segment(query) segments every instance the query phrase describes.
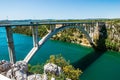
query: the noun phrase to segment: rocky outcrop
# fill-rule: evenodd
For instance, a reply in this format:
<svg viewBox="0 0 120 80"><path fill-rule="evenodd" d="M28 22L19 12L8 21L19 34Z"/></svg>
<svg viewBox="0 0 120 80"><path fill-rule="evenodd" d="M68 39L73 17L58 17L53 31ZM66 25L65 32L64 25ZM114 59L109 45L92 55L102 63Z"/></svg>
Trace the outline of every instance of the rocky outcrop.
<svg viewBox="0 0 120 80"><path fill-rule="evenodd" d="M19 61L14 64L11 64L10 62L3 60L1 61L0 62L0 74L2 74L7 77L13 80L48 80L48 75L50 79L51 78L51 80L56 80L56 78L55 77L50 77L48 74L48 73L51 74L58 76L60 76L60 75L62 71L61 67L58 66L52 63L48 63L45 65L44 66L44 73L42 74L35 74L29 75L27 74L28 68L28 67L27 63L23 61ZM66 80L70 80L72 79L67 79L66 77Z"/></svg>
<svg viewBox="0 0 120 80"><path fill-rule="evenodd" d="M28 76L27 80L48 80L48 78L46 74L41 75L43 74L34 74L29 76Z"/></svg>
<svg viewBox="0 0 120 80"><path fill-rule="evenodd" d="M52 63L47 63L44 67L44 73L47 73L45 74L49 73L54 74L59 76L61 73L62 72L61 67L58 66Z"/></svg>
<svg viewBox="0 0 120 80"><path fill-rule="evenodd" d="M17 61L19 62L15 62L17 63L12 65L10 70L7 72L6 76L11 79L20 80L27 80L27 73L28 67L26 62L22 61Z"/></svg>
<svg viewBox="0 0 120 80"><path fill-rule="evenodd" d="M39 74L36 74L28 76L28 80L42 80L42 76Z"/></svg>
<svg viewBox="0 0 120 80"><path fill-rule="evenodd" d="M3 60L1 61L0 62L0 74L6 75L6 72L11 68L12 64L10 62Z"/></svg>

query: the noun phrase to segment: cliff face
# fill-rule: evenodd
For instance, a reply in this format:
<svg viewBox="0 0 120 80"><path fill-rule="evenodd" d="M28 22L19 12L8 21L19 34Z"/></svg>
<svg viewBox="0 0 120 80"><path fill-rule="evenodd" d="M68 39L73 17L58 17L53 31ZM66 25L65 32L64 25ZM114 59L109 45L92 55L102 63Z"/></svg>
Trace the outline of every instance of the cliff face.
<svg viewBox="0 0 120 80"><path fill-rule="evenodd" d="M105 39L106 41L107 35L107 31L105 23L98 23L96 26L96 30L95 28L96 33L93 33L97 36L94 38L93 37L94 42L96 45L97 49L102 50L106 50Z"/></svg>
<svg viewBox="0 0 120 80"><path fill-rule="evenodd" d="M120 52L120 22L108 22L106 26L107 27L107 31L108 37L106 40L106 45L109 50L113 50L118 51Z"/></svg>

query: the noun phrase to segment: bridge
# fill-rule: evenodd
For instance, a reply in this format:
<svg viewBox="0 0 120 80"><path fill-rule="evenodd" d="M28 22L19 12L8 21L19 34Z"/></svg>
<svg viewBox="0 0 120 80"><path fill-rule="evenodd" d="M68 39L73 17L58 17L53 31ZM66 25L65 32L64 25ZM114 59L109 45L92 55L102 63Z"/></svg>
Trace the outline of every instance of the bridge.
<svg viewBox="0 0 120 80"><path fill-rule="evenodd" d="M92 46L94 47L95 45L93 39L93 38L97 33L99 36L100 31L100 27L104 27L105 23L101 22L94 23L92 22L55 22L47 21L45 22L37 20L31 20L27 21L23 20L15 21L8 20L6 21L0 21L0 27L4 27L6 28L7 38L9 53L10 62L15 63L16 61L16 59L14 45L13 33L12 28L13 26L16 27L14 26L18 27L16 26L30 27L32 28L33 42L33 47L24 59L24 61L28 63L34 54L43 46L46 41L50 39L53 35L57 34L59 31L69 28L76 28L78 29L84 34L91 45ZM38 41L38 27L41 25L50 25L48 26L50 30L49 29L47 35L43 36L45 37L42 37L40 41Z"/></svg>

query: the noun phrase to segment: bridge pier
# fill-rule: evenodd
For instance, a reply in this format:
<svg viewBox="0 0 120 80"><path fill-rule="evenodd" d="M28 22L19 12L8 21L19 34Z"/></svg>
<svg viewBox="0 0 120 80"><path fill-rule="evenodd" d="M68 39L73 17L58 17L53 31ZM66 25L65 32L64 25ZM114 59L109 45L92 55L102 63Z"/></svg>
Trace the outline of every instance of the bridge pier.
<svg viewBox="0 0 120 80"><path fill-rule="evenodd" d="M32 26L32 30L33 40L33 45L34 47L38 47L38 26Z"/></svg>
<svg viewBox="0 0 120 80"><path fill-rule="evenodd" d="M6 32L8 45L9 55L10 61L11 63L15 63L16 61L15 51L14 48L13 35L11 26L7 26L6 28Z"/></svg>
<svg viewBox="0 0 120 80"><path fill-rule="evenodd" d="M86 32L87 30L87 28L85 24L83 24L83 26L85 30Z"/></svg>
<svg viewBox="0 0 120 80"><path fill-rule="evenodd" d="M54 31L56 26L54 25L50 25L50 28L51 32Z"/></svg>
<svg viewBox="0 0 120 80"><path fill-rule="evenodd" d="M38 26L31 26L32 30L33 42L33 47L25 58L24 61L28 63L28 62L33 55L34 54L37 52L39 46L38 41Z"/></svg>

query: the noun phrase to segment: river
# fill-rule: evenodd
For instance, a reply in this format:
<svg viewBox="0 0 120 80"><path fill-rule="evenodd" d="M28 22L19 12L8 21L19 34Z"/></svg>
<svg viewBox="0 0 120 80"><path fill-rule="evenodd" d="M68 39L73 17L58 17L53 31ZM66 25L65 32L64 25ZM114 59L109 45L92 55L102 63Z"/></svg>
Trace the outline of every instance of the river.
<svg viewBox="0 0 120 80"><path fill-rule="evenodd" d="M120 80L120 53L116 52L106 51L108 52L104 52L99 58L95 60L84 70L82 75L80 76L80 80ZM44 62L48 59L50 55L56 54L60 54L72 63L74 63L82 59L87 55L95 51L91 48L86 47L75 44L74 44L63 42L51 40L48 40L43 46L33 57L30 62L30 64L36 64L40 63L40 64ZM26 36L27 35L17 34L12 35L14 36L15 49L17 60L23 60L32 47L32 37ZM5 29L4 28L0 28L0 60L5 59L5 60L9 60L9 58L7 44ZM79 63L76 65L80 65ZM89 60L88 61L89 63Z"/></svg>

